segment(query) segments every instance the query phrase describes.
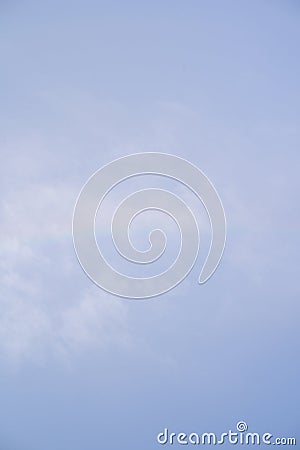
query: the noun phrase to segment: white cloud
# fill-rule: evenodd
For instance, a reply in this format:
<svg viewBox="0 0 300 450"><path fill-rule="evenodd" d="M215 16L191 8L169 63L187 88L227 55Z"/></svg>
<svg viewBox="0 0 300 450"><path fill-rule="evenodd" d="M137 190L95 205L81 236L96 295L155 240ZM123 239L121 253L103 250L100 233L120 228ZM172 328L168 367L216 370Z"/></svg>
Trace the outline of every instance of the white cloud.
<svg viewBox="0 0 300 450"><path fill-rule="evenodd" d="M123 344L126 340L126 306L119 300L113 299L88 281L82 272L82 278L77 276L81 271L76 259L72 244L71 227L72 214L78 188L68 179L51 183L47 178L47 158L35 163L34 150L32 154L33 167L30 163L30 151L28 151L23 175L15 183L11 181L15 166L12 162L13 157L8 157L0 206L0 232L2 237L0 247L0 309L0 357L17 365L30 360L41 363L51 356L66 362L79 353L95 346L101 349L113 342Z"/></svg>
<svg viewBox="0 0 300 450"><path fill-rule="evenodd" d="M281 173L282 178L281 185L273 185L273 191L266 186L264 168L268 167L269 161L265 161L262 169L256 174L253 186L253 167L256 168L256 155L245 149L247 160L245 164L235 158L235 150L230 154L220 153L220 141L209 141L202 124L199 132L193 131L200 120L189 111L170 107L165 108L164 114L158 113L154 122L138 128L146 130L136 139L136 125L130 122L129 132L122 124L127 111L117 111L118 123L115 129L114 112L110 110L110 117L103 123L99 120L104 114L100 107L94 111L94 105L87 102L88 117L78 117L85 122L74 131L74 124L69 121L65 139L67 149L60 159L59 150L50 148L51 136L9 138L9 146L1 150L5 163L1 168L0 232L1 236L0 252L1 284L0 351L4 357L20 362L30 358L40 361L50 353L64 359L84 349L105 345L109 342L122 342L127 340L127 302L111 298L91 283L80 270L73 250L71 234L71 221L75 199L85 179L104 162L108 162L112 147L116 144L117 152L111 159L125 153L150 150L181 153L177 150L183 144L193 143L193 148L203 148L201 155L195 151L185 152L188 158L202 169L213 168L218 175L217 186L227 214L229 237L223 263L229 262L230 270L242 270L255 280L270 265L282 264L276 256L272 240L266 241L267 231L274 237L271 225L279 219L277 199L281 192L281 205L284 196L289 194L288 174ZM196 213L204 239L209 238L208 220L204 218L204 208L179 185L176 190L170 189L186 201ZM71 152L72 142L68 141L68 132L83 133L88 121L90 125L91 142L80 142L74 153ZM113 201L106 204L103 214L111 218L114 206L123 199L112 194ZM148 226L147 217L142 215L137 221L135 232ZM134 189L148 187L143 181L136 179L131 185ZM109 149L104 158L98 151L105 141ZM71 105L61 118L61 124L75 104ZM93 113L97 119L90 123L90 117ZM122 130L121 137L115 139L119 131L118 126ZM288 223L281 225L289 233ZM167 137L161 132L165 129L169 130ZM101 133L96 130L101 122ZM248 166L252 161L252 173ZM207 175L216 177L208 170ZM211 145L207 151L205 143ZM269 177L275 173L268 171ZM236 147L240 144L237 137ZM110 125L106 134L106 125ZM169 127L164 127L169 120Z"/></svg>

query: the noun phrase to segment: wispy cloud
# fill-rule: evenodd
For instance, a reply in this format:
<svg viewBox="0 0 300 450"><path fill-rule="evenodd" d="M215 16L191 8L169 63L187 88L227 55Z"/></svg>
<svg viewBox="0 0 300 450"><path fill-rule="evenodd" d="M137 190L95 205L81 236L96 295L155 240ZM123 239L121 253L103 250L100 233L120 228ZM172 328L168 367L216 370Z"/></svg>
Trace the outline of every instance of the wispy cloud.
<svg viewBox="0 0 300 450"><path fill-rule="evenodd" d="M13 176L13 169L7 173L0 204L1 223L0 230L2 238L0 248L1 259L0 290L0 353L5 360L19 364L28 360L35 360L38 364L50 356L67 361L79 352L96 345L101 348L111 342L125 342L126 307L118 300L112 301L109 296L91 284L84 276L78 281L79 268L72 245L71 222L74 203L77 194L76 189L70 180L60 180L56 183L47 182L47 158L37 166L38 174L34 171L33 182L26 171L16 184L9 183ZM8 157L6 167L15 167ZM29 171L33 167L28 160ZM32 154L33 164L35 159Z"/></svg>

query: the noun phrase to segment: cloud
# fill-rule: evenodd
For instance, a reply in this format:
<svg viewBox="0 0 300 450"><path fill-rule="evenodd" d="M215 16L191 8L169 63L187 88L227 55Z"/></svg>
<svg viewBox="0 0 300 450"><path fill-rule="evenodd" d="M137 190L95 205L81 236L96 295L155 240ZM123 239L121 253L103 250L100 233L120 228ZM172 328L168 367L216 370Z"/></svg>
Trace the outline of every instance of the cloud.
<svg viewBox="0 0 300 450"><path fill-rule="evenodd" d="M102 348L110 342L120 343L129 340L127 321L128 304L122 300L112 299L98 288L93 286L80 269L74 253L71 232L71 222L74 204L79 191L88 176L102 164L120 155L109 153L115 142L110 136L118 134L114 128L113 111L111 106L108 133L102 126L103 140L108 142L109 151L105 155L97 152L100 144L80 142L73 153L73 143L68 142L69 129L61 139L67 142L66 149L62 151L54 145L58 143L46 130L45 135L33 132L23 136L20 130L17 137L10 136L0 152L5 162L1 168L0 232L2 237L0 247L1 287L0 350L3 357L20 362L28 359L39 361L49 354L66 360L80 351L97 346ZM274 246L275 235L273 224L285 234L289 234L292 225L284 220L284 212L291 203L284 200L292 197L291 181L287 179L291 169L281 172L278 179L276 169L284 161L278 157L271 167L269 158L261 159L258 167L256 154L245 148L245 163L236 157L237 149L224 153L220 152L220 142L210 143L209 151L186 153L186 157L201 168L215 182L225 208L228 224L228 239L222 264L231 272L243 272L251 281L259 282L269 267L275 268L286 263L277 257L283 247ZM122 128L123 153L147 150L171 151L170 143L161 138L159 130L163 129L166 120L172 123L184 123L180 127L172 127L170 132L176 155L180 155L179 147L187 138L194 142L205 127L201 125L199 133L192 130L198 120L190 111L170 105L157 113L154 124L140 127L144 132L137 142L134 138L134 127L129 131ZM169 189L188 203L196 214L201 234L200 252L204 241L209 242L209 227L205 212L199 201L179 186L163 181L154 186ZM115 207L130 192L153 185L151 180L147 182L137 177L128 189L123 187L113 193L103 209L104 222L99 221L98 231L104 234ZM149 229L149 216L145 214L136 219L133 238L141 249L146 243L147 234L141 232ZM238 148L241 143L237 132L233 147ZM94 104L88 104L86 109L90 109L87 119L89 122ZM126 111L116 111L120 122ZM290 239L286 253L290 253L293 243ZM208 140L204 133L198 146ZM162 227L169 224L161 217ZM99 125L91 123L90 127L94 130ZM170 226L171 239L175 234ZM189 289L188 280L184 285Z"/></svg>
<svg viewBox="0 0 300 450"><path fill-rule="evenodd" d="M36 162L34 148L21 158L28 163L23 165L24 175L14 182L12 157L7 156L7 166L0 204L1 224L0 265L1 269L0 280L0 358L18 365L30 360L40 364L50 356L65 362L70 360L79 353L96 346L101 350L112 342L119 343L126 341L126 306L119 300L112 299L86 279L77 262L73 248L71 232L71 222L74 203L77 193L77 186L69 179L59 179L55 183L47 179L47 169L51 155L45 154L43 159ZM27 167L29 172L33 170L32 177L28 176ZM29 164L32 158L33 165Z"/></svg>

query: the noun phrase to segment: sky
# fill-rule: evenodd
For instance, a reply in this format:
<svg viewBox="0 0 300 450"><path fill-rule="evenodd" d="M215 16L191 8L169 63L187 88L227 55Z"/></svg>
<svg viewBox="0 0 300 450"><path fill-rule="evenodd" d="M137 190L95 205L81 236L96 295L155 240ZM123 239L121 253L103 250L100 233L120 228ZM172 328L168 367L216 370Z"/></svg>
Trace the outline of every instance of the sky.
<svg viewBox="0 0 300 450"><path fill-rule="evenodd" d="M155 436L166 428L173 432L225 432L236 427L237 421L246 421L250 431L300 439L299 430L299 238L300 100L299 77L300 6L296 0L242 2L235 0L168 1L37 1L0 1L1 98L0 103L0 269L0 450L148 450L160 448ZM76 198L84 183L98 168L121 156L146 151L171 153L191 161L209 177L221 196L227 219L227 245L219 268L208 282L200 287L197 282L210 240L204 208L177 183L165 184L190 205L198 219L201 237L199 258L189 276L172 291L150 300L125 300L102 291L83 273L75 254L72 237L72 217ZM136 189L163 182L154 177L119 186L98 218L98 234L108 259L126 269L114 256L106 226L114 204ZM157 216L146 216L136 228L138 246L143 244L147 232L162 219ZM170 261L178 238L170 225Z"/></svg>

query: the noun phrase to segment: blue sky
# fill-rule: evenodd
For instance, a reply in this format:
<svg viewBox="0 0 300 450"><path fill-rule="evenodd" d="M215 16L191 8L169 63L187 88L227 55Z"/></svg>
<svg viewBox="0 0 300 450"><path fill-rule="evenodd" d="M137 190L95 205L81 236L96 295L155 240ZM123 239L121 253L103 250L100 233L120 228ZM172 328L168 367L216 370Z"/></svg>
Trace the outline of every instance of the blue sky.
<svg viewBox="0 0 300 450"><path fill-rule="evenodd" d="M252 431L271 432L274 436L299 437L299 196L299 78L300 8L296 1L202 1L120 2L84 1L2 2L0 8L1 95L0 110L1 193L0 206L0 302L0 447L6 450L117 450L156 449L156 434L166 427L173 431L225 432L244 419ZM190 160L206 173L218 189L226 211L228 226L227 246L221 265L209 283L199 287L197 280L208 243L204 223L199 261L187 279L176 289L155 299L140 302L119 299L101 291L84 275L76 259L72 243L71 224L74 203L83 184L95 170L115 158L131 153L147 151L168 152ZM191 200L201 221L203 210Z"/></svg>

